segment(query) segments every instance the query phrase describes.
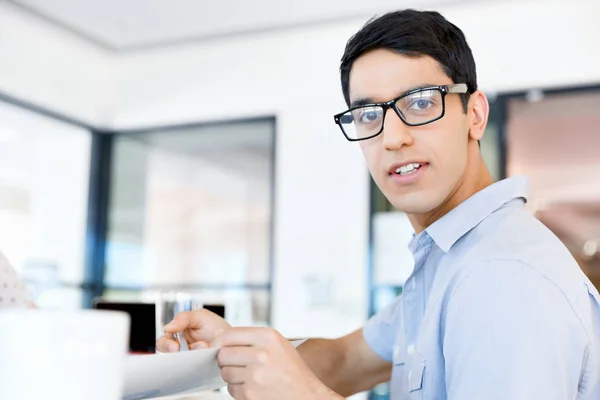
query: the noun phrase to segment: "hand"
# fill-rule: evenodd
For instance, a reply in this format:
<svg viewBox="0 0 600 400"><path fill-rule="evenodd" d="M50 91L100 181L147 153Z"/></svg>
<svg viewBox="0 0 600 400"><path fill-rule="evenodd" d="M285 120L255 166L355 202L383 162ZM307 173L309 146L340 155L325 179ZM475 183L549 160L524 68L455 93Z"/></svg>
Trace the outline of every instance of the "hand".
<svg viewBox="0 0 600 400"><path fill-rule="evenodd" d="M212 343L218 335L231 327L223 318L205 309L200 309L189 312L182 312L177 314L171 322L164 327L165 333L157 342L156 346L158 351L163 352L174 352L179 351L179 343L174 339L173 335L178 332L183 332L184 337L188 344L190 350L205 348L210 347Z"/></svg>
<svg viewBox="0 0 600 400"><path fill-rule="evenodd" d="M275 330L264 328L230 328L219 336L214 343L215 347L221 346L217 357L222 377L228 384L228 391L236 400L331 399L342 399L322 383L312 372L302 359L294 347Z"/></svg>

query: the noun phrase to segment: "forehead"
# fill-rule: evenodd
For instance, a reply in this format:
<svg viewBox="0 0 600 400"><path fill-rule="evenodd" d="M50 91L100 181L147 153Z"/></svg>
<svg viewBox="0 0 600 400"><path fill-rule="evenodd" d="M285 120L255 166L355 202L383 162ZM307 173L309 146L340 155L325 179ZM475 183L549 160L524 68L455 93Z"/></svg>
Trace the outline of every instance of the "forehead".
<svg viewBox="0 0 600 400"><path fill-rule="evenodd" d="M351 102L360 98L371 98L377 101L386 101L397 96L404 91L427 84L440 85L453 83L451 79L447 76L438 62L429 56L410 57L385 49L377 49L364 54L353 63L349 81L349 93Z"/></svg>

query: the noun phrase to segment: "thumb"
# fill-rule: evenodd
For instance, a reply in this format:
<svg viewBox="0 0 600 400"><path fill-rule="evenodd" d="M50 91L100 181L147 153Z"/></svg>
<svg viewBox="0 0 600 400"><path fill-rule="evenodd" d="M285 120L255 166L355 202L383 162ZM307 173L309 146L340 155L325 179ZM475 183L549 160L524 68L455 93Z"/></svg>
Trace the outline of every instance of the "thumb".
<svg viewBox="0 0 600 400"><path fill-rule="evenodd" d="M199 330L203 328L206 323L208 316L208 311L204 309L200 309L192 311L181 312L176 315L171 322L167 324L164 328L166 333L172 333L181 332L185 330Z"/></svg>
<svg viewBox="0 0 600 400"><path fill-rule="evenodd" d="M175 333L183 331L189 328L191 319L192 319L191 312L181 312L176 315L171 322L164 326L164 331L167 333Z"/></svg>
<svg viewBox="0 0 600 400"><path fill-rule="evenodd" d="M223 346L225 342L225 338L223 334L226 330L222 328L216 331L214 340L211 343L211 347L213 347L218 348Z"/></svg>
<svg viewBox="0 0 600 400"><path fill-rule="evenodd" d="M199 341L189 345L190 350L206 349L210 347L211 347L209 343L205 341Z"/></svg>

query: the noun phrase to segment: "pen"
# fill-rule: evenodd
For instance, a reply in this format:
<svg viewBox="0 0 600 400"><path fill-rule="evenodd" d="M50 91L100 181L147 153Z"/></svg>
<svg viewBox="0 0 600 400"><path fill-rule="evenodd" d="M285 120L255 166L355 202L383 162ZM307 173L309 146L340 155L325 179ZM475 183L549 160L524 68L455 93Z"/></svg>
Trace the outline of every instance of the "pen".
<svg viewBox="0 0 600 400"><path fill-rule="evenodd" d="M181 332L177 332L175 335L180 347L180 351L188 351L189 349L187 342L183 336Z"/></svg>

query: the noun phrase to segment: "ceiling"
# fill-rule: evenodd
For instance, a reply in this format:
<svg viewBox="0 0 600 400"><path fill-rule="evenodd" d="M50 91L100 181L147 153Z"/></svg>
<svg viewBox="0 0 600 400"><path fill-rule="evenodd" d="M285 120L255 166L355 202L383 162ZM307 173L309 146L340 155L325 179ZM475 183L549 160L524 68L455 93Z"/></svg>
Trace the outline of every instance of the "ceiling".
<svg viewBox="0 0 600 400"><path fill-rule="evenodd" d="M311 0L255 0L251 1L239 0L206 1L192 0L10 0L12 4L72 32L106 49L117 51L162 47L184 42L203 40L237 34L269 31L303 25L346 20L350 18L366 18L385 11L408 7L425 8L452 3L466 3L473 0L362 0L329 1Z"/></svg>

